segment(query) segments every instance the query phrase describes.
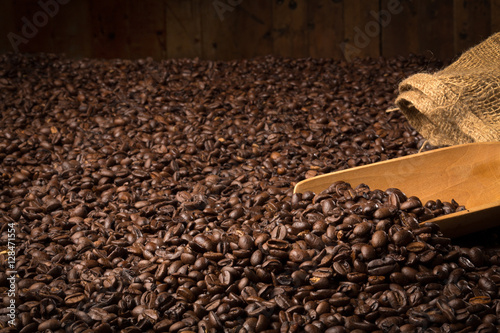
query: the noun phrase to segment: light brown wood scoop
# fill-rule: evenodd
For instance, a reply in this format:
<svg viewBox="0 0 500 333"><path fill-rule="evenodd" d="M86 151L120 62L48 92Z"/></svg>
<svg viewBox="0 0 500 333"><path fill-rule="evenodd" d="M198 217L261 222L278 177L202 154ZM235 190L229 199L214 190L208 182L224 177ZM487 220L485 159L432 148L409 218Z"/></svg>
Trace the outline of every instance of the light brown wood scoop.
<svg viewBox="0 0 500 333"><path fill-rule="evenodd" d="M429 200L451 201L453 199L461 205L465 206L466 210L425 221L438 223L444 235L450 237L456 237L500 225L500 142L493 143L477 143L454 146L344 170L323 175L304 180L296 184L294 192L302 193L308 191L319 193L327 188L336 181L344 181L350 183L354 187L362 183L366 184L372 189L386 190L388 188L397 188L403 191L406 195L419 197L423 204Z"/></svg>

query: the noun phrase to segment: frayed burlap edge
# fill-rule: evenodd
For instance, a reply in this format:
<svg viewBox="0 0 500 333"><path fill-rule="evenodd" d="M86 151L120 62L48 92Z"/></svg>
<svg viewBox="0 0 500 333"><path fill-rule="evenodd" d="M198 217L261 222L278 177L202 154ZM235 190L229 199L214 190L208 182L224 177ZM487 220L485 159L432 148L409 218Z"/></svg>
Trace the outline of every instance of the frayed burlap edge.
<svg viewBox="0 0 500 333"><path fill-rule="evenodd" d="M399 95L395 103L407 118L411 125L425 137L432 145L441 146L475 142L500 141L500 33L497 33L482 43L466 52L455 62L441 71L434 74L417 73L403 81L399 86Z"/></svg>

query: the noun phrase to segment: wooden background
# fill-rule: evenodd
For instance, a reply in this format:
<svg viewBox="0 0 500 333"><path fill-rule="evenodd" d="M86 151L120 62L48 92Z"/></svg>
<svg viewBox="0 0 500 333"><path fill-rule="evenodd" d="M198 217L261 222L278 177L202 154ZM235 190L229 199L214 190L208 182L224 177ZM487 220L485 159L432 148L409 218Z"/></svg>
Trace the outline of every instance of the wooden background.
<svg viewBox="0 0 500 333"><path fill-rule="evenodd" d="M441 59L449 59L500 29L500 0L399 0L402 12L391 15L389 24L377 22L373 15L379 13L396 0L89 0L58 0L67 4L60 4L56 15L48 19L46 24L38 26L36 35L19 45L19 52L41 52L64 53L71 57L124 58L139 58L151 56L156 59L181 57L223 60L254 57L270 54L287 57L325 57L339 59L368 56L372 57L415 54L426 54ZM33 22L33 18L43 10L38 0L0 0L0 53L10 52L14 50L8 36L10 32L23 38L22 29L26 21ZM359 36L372 27L368 41ZM46 3L57 0L39 0Z"/></svg>

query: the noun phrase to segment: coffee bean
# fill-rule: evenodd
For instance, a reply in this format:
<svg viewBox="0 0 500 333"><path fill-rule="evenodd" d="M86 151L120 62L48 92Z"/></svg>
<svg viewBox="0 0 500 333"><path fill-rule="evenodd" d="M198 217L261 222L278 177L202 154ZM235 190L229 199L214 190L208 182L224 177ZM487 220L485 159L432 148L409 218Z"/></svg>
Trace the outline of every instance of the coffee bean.
<svg viewBox="0 0 500 333"><path fill-rule="evenodd" d="M371 229L371 225L367 222L364 222L357 224L353 230L353 234L360 237L364 236L369 233Z"/></svg>
<svg viewBox="0 0 500 333"><path fill-rule="evenodd" d="M483 266L484 260L484 256L483 252L480 248L476 247L474 247L470 249L468 256L470 260L474 265L474 266L479 267Z"/></svg>
<svg viewBox="0 0 500 333"><path fill-rule="evenodd" d="M65 297L64 302L68 305L72 306L81 302L85 301L86 297L83 293L74 293L76 294L69 295Z"/></svg>
<svg viewBox="0 0 500 333"><path fill-rule="evenodd" d="M399 113L385 113L395 96L392 88L405 77L422 69L437 69L439 65L418 57L336 62L326 59L279 59L271 57L229 62L197 60L72 60L54 55L11 54L0 56L0 84L8 93L3 97L0 138L0 165L5 185L0 192L0 210L4 225L17 222L16 237L21 245L16 260L19 321L22 331L53 330L106 332L116 328L125 332L159 331L208 332L295 332L432 331L490 330L500 312L498 304L499 252L478 241L466 248L441 235L438 225L421 221L463 209L457 202L441 202L436 198L425 203L394 188L384 191L361 184L334 183L322 193L293 193L293 185L303 178L416 153L424 141ZM7 286L7 274L0 274L0 282ZM385 84L374 84L378 76Z"/></svg>
<svg viewBox="0 0 500 333"><path fill-rule="evenodd" d="M478 282L478 287L482 289L492 296L497 294L498 290L497 284L492 280L489 278L484 276L480 278Z"/></svg>
<svg viewBox="0 0 500 333"><path fill-rule="evenodd" d="M422 207L422 204L418 198L414 197L411 197L406 200L406 201L401 203L400 205L400 209L406 211L412 210L417 208Z"/></svg>
<svg viewBox="0 0 500 333"><path fill-rule="evenodd" d="M392 237L393 241L396 245L402 246L406 245L412 241L413 239L413 235L410 230L402 229L394 233Z"/></svg>
<svg viewBox="0 0 500 333"><path fill-rule="evenodd" d="M61 326L61 324L59 320L52 318L54 319L49 319L43 322L38 325L38 331L52 330L56 330L60 328Z"/></svg>
<svg viewBox="0 0 500 333"><path fill-rule="evenodd" d="M375 259L369 262L367 266L369 274L378 276L379 275L384 275L389 274L395 271L398 267L397 263L391 258L388 257L380 259Z"/></svg>
<svg viewBox="0 0 500 333"><path fill-rule="evenodd" d="M310 260L311 258L310 254L306 251L301 249L292 249L289 254L290 260L294 262L302 263L302 262Z"/></svg>
<svg viewBox="0 0 500 333"><path fill-rule="evenodd" d="M459 266L467 271L471 271L475 269L475 266L468 258L464 257L460 257L458 260L458 264Z"/></svg>
<svg viewBox="0 0 500 333"><path fill-rule="evenodd" d="M373 217L377 219L383 219L388 218L394 215L397 211L397 206L392 204L389 206L383 206L379 208L373 213Z"/></svg>
<svg viewBox="0 0 500 333"><path fill-rule="evenodd" d="M285 226L283 225L278 225L272 230L270 234L272 238L279 239L285 239L287 235L287 230Z"/></svg>
<svg viewBox="0 0 500 333"><path fill-rule="evenodd" d="M412 242L409 244L407 244L406 248L408 251L417 253L422 251L426 248L426 244L422 242Z"/></svg>
<svg viewBox="0 0 500 333"><path fill-rule="evenodd" d="M369 261L374 259L376 255L376 251L375 251L374 247L368 244L364 244L361 248L361 253L363 256L364 260Z"/></svg>
<svg viewBox="0 0 500 333"><path fill-rule="evenodd" d="M336 273L340 275L345 276L352 271L352 268L348 261L344 260L340 260L333 263L333 268Z"/></svg>

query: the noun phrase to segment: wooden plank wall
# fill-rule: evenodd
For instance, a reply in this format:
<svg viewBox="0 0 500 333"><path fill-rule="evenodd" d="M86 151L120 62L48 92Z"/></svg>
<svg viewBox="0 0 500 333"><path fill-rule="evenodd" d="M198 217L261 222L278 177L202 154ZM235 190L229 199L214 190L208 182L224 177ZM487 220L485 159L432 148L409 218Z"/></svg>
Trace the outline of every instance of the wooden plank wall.
<svg viewBox="0 0 500 333"><path fill-rule="evenodd" d="M500 29L500 0L140 0L1 0L0 5L0 53L10 52L17 48L21 52L41 52L64 53L71 57L126 58L141 58L150 56L156 59L173 58L195 58L225 60L261 56L269 54L286 57L323 57L349 60L354 57L407 55L411 53L431 55L439 59L452 58Z"/></svg>

